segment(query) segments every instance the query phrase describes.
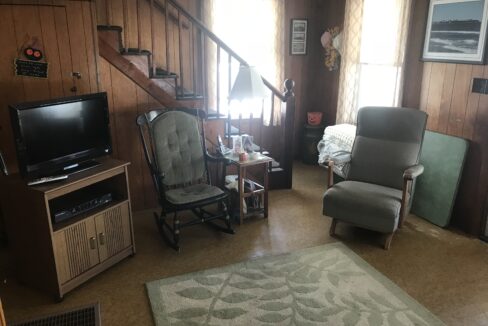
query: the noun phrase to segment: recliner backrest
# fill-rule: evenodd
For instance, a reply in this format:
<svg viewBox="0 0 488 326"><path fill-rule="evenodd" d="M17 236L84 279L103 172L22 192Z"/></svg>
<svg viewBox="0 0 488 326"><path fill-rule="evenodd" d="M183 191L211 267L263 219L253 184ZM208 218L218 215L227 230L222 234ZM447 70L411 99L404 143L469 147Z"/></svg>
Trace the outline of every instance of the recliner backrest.
<svg viewBox="0 0 488 326"><path fill-rule="evenodd" d="M175 110L162 113L151 121L151 135L153 142L156 163L164 186L171 186L192 183L205 178L206 170L203 143L199 125L198 116Z"/></svg>
<svg viewBox="0 0 488 326"><path fill-rule="evenodd" d="M363 107L358 112L356 137L354 142L350 167L347 177L348 180L367 182L399 189L403 188L403 172L410 166L418 164L427 118L427 114L419 110L407 108L375 107Z"/></svg>

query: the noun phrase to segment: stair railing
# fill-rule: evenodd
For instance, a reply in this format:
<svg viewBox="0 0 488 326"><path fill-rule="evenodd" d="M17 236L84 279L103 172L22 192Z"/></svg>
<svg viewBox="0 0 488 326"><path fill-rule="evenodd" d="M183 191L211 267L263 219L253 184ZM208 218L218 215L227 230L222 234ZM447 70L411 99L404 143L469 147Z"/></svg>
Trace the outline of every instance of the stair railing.
<svg viewBox="0 0 488 326"><path fill-rule="evenodd" d="M209 116L223 117L221 103L223 89L229 94L232 86L233 76L238 71L232 69L235 62L241 65L249 66L248 62L232 49L198 19L174 0L145 0L149 3L150 17L151 51L150 73L155 77L158 64L155 59L157 54L156 41L156 10L164 15L165 55L165 63L164 68L167 73L172 72L177 73L178 77L175 89L178 98L197 99L198 95L202 95L203 107ZM270 82L263 77L263 82L270 92L271 117L269 122L269 126L265 126L263 109L257 119L252 113L247 120L247 128L246 133L253 135L260 147L269 150L270 154L279 164L279 168L283 170L280 187L291 188L291 177L293 157L293 145L295 102L295 97L293 92L294 82L290 80L285 80L283 93ZM208 70L209 60L215 60L216 76L214 90L215 108L209 109L210 92ZM128 21L129 11L128 0L123 0L124 37L124 50L129 51L130 25ZM141 0L135 0L136 4L137 34L137 47L141 50ZM233 124L231 116L227 111L227 137L231 136ZM221 65L225 60L228 68L226 81L221 80ZM274 114L275 106L279 107L281 121L277 124L274 120ZM241 134L244 124L243 119L240 114L237 124L237 132ZM106 5L107 24L111 24L112 15L110 5ZM215 58L210 57L209 42L216 48ZM255 120L259 120L258 129L255 125ZM189 51L183 51L183 46L187 47ZM185 62L190 68L185 70ZM185 40L184 33L189 33ZM226 83L227 88L220 83ZM111 0L105 0L107 4Z"/></svg>

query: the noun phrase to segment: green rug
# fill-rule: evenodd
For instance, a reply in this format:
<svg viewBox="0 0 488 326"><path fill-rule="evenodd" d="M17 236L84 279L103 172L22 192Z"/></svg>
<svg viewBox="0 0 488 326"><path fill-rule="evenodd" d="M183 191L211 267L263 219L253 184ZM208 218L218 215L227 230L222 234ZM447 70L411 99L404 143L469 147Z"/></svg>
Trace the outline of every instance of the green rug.
<svg viewBox="0 0 488 326"><path fill-rule="evenodd" d="M388 279L342 244L336 243L276 256L266 257L220 268L198 272L150 282L146 284L156 325L292 325L443 325L443 323Z"/></svg>

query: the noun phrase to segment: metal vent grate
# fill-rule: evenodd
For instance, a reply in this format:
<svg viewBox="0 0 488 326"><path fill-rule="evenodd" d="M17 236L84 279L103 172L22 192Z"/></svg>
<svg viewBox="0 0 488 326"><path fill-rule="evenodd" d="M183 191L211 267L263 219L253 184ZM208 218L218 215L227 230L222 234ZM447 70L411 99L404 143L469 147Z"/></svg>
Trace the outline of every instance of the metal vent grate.
<svg viewBox="0 0 488 326"><path fill-rule="evenodd" d="M47 315L43 317L21 322L8 323L8 326L63 326L67 325L72 326L101 326L100 317L99 304L97 303L91 305L75 309L65 312L55 314Z"/></svg>

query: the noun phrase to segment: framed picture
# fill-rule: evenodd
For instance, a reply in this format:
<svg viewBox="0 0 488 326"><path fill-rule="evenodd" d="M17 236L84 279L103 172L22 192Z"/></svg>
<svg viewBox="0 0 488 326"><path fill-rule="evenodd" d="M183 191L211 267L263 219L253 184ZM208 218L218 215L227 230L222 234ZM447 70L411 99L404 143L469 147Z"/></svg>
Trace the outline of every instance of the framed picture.
<svg viewBox="0 0 488 326"><path fill-rule="evenodd" d="M308 21L305 19L292 19L291 22L290 48L290 55L306 55L307 51L307 33Z"/></svg>
<svg viewBox="0 0 488 326"><path fill-rule="evenodd" d="M427 61L457 62L461 63L480 64L484 63L486 49L488 9L488 0L431 0L430 3L422 59Z"/></svg>

